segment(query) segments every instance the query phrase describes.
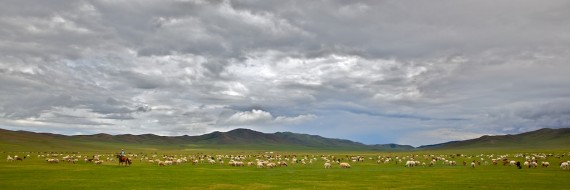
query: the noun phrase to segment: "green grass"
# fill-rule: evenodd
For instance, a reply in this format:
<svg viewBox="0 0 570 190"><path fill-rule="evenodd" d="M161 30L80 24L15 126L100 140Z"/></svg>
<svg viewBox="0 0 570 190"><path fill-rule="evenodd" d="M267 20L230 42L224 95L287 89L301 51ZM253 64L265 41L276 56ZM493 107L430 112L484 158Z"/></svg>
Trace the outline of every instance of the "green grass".
<svg viewBox="0 0 570 190"><path fill-rule="evenodd" d="M471 156L483 153L488 154L509 154L522 153L539 153L568 154L569 150L491 150L487 152L483 150L439 150L435 152L397 152L399 153L301 150L288 150L284 151L276 151L275 154L292 155L335 155L343 159L348 155L361 155L366 157L366 161L361 163L351 163L352 169L342 169L333 163L333 169L324 169L321 158L312 164L291 164L287 167L268 168L244 167L232 167L227 165L229 159L225 159L225 165L217 165L203 164L193 165L189 163L162 167L135 159L134 164L129 167L118 166L116 162L107 162L102 165L97 165L80 160L77 164L65 163L54 164L46 163L44 158L38 158L38 153L10 152L0 152L0 189L171 189L324 189L339 188L362 189L546 189L569 189L570 170L563 171L557 166L560 161L570 160L568 155L560 159L553 157L546 159L553 165L548 168L522 169L506 166L481 165L475 168L460 166L447 166L440 164L433 167L421 167L407 168L400 163L377 164L374 159L379 155L386 156L404 156L430 154L441 155L462 154ZM264 150L228 149L176 149L172 147L166 151L140 146L128 151L140 151L149 155L155 152L159 154L174 154L187 156L201 154L263 154ZM75 150L64 151L60 157L77 152L82 155L105 154L112 154L114 149L106 148L94 152L91 147L85 152ZM18 161L9 162L5 160L6 156L16 154L22 156L30 153L31 157L22 162ZM469 162L475 158L458 157L453 159L460 163L464 160ZM514 158L522 162L524 158ZM372 156L373 160L367 158Z"/></svg>

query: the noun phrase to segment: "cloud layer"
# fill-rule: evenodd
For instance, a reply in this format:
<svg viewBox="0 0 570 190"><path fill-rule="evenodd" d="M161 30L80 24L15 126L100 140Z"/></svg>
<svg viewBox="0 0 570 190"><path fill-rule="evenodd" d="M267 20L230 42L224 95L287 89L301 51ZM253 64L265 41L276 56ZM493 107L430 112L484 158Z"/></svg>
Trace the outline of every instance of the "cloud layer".
<svg viewBox="0 0 570 190"><path fill-rule="evenodd" d="M200 134L213 131L245 127L266 132L289 131L349 139L366 143L397 143L419 145L471 138L485 134L517 133L545 127L557 128L570 126L570 66L569 3L565 1L508 1L492 2L470 1L377 1L206 1L196 0L174 1L55 1L7 1L0 9L0 126L4 128L77 134L105 133L152 133L164 135Z"/></svg>

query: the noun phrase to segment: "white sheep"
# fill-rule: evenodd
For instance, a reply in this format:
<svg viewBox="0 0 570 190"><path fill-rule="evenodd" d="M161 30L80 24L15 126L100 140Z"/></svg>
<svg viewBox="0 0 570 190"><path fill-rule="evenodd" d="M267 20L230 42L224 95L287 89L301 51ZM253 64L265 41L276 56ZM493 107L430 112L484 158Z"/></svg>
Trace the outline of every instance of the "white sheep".
<svg viewBox="0 0 570 190"><path fill-rule="evenodd" d="M456 166L457 165L456 161L449 161L449 165L452 166Z"/></svg>
<svg viewBox="0 0 570 190"><path fill-rule="evenodd" d="M276 163L272 162L266 164L268 168L271 168L276 167Z"/></svg>
<svg viewBox="0 0 570 190"><path fill-rule="evenodd" d="M351 168L350 164L349 164L345 162L339 164L340 168Z"/></svg>
<svg viewBox="0 0 570 190"><path fill-rule="evenodd" d="M536 168L538 166L537 162L533 161L531 163L530 161L529 168Z"/></svg>
<svg viewBox="0 0 570 190"><path fill-rule="evenodd" d="M569 168L570 162L569 164L570 161L566 162L562 162L560 165L560 168L564 170L570 169Z"/></svg>
<svg viewBox="0 0 570 190"><path fill-rule="evenodd" d="M258 162L257 163L257 168L264 168L265 164L266 163L260 161Z"/></svg>
<svg viewBox="0 0 570 190"><path fill-rule="evenodd" d="M328 162L324 164L325 169L331 168L331 164Z"/></svg>

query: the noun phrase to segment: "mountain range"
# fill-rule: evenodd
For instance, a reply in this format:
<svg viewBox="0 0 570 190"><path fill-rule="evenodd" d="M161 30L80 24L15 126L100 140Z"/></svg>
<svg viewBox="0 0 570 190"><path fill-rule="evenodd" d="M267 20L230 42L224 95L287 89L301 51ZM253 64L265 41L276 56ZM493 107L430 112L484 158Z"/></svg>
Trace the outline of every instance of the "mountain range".
<svg viewBox="0 0 570 190"><path fill-rule="evenodd" d="M526 149L549 148L549 149L556 148L561 148L565 149L570 148L570 128L563 128L557 129L543 128L538 130L512 135L482 136L478 138L461 141L454 141L438 144L421 146L417 149L465 149L486 148L490 149L497 148L511 148Z"/></svg>
<svg viewBox="0 0 570 190"><path fill-rule="evenodd" d="M38 133L26 131L15 131L0 129L0 151L20 150L32 147L36 149L54 149L63 150L83 148L95 150L101 148L115 149L120 146L135 147L176 148L180 149L207 148L289 149L344 150L397 151L446 149L500 148L507 148L511 147L524 148L537 148L548 147L557 148L561 147L566 148L570 147L570 128L554 129L545 128L535 131L513 135L483 136L479 138L461 141L454 141L445 143L415 147L407 145L389 144L366 145L362 143L341 139L327 138L316 135L301 134L288 132L264 133L248 129L240 129L224 132L216 132L195 136L160 136L152 134L133 135L129 134L117 135L111 135L102 133L91 135L76 135L70 136L47 133Z"/></svg>

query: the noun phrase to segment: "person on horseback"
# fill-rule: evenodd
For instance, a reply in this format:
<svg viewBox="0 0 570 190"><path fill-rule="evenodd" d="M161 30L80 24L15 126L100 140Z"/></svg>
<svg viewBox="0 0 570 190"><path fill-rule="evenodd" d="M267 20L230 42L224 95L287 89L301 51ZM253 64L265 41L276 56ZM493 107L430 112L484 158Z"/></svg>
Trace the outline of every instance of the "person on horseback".
<svg viewBox="0 0 570 190"><path fill-rule="evenodd" d="M131 159L127 157L125 152L124 149L121 149L121 152L115 156L117 157L119 161L119 165L123 165L123 163L126 167L127 166L132 164Z"/></svg>

